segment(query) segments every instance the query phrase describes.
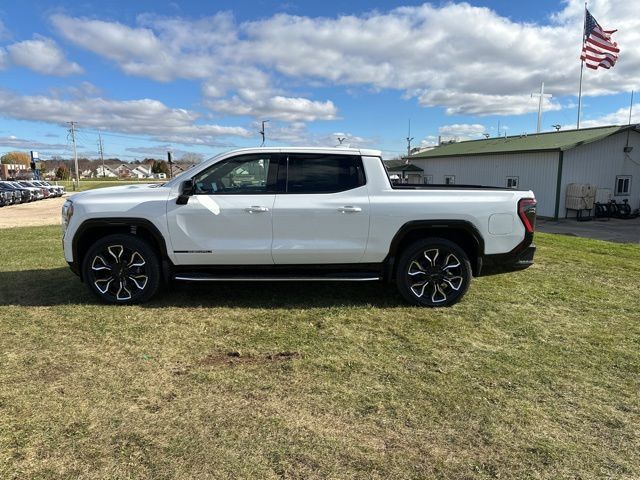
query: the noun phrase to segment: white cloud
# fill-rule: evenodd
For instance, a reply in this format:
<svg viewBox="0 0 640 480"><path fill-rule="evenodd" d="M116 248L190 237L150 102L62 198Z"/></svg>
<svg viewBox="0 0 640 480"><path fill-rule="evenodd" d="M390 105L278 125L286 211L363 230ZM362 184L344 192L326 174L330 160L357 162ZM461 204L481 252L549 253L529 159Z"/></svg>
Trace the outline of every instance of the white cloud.
<svg viewBox="0 0 640 480"><path fill-rule="evenodd" d="M246 115L258 118L275 119L292 122L302 121L309 122L319 120L331 120L336 118L337 109L331 101L320 102L304 98L286 97L277 95L264 99L255 96L253 92L241 91L230 99L211 101L206 103L212 110L231 115Z"/></svg>
<svg viewBox="0 0 640 480"><path fill-rule="evenodd" d="M8 56L5 49L1 47L0 48L0 70L3 70L7 68L8 64Z"/></svg>
<svg viewBox="0 0 640 480"><path fill-rule="evenodd" d="M451 90L428 91L418 96L418 103L423 106L445 106L445 112L449 115L465 114L482 116L491 115L520 115L537 111L538 102L529 95L493 95L477 93L457 93ZM545 100L544 111L554 111L562 108L558 102L553 100Z"/></svg>
<svg viewBox="0 0 640 480"><path fill-rule="evenodd" d="M420 141L420 147L423 148L432 147L438 145L438 141L444 142L452 140L461 141L482 138L487 131L486 126L479 124L463 124L452 124L440 126L438 130L439 136L431 135L427 136Z"/></svg>
<svg viewBox="0 0 640 480"><path fill-rule="evenodd" d="M439 134L444 137L464 139L480 138L486 131L485 125L477 124L453 124L449 125L444 125L439 128Z"/></svg>
<svg viewBox="0 0 640 480"><path fill-rule="evenodd" d="M11 36L10 32L1 19L0 20L0 41L3 40L9 39Z"/></svg>
<svg viewBox="0 0 640 480"><path fill-rule="evenodd" d="M240 55L254 59L288 76L318 78L333 83L402 89L410 96L416 96L423 106L444 106L448 114L509 115L535 111L537 104L528 97L545 80L548 92L557 96L575 93L579 69L578 52L582 18L574 15L557 16L549 26L513 22L486 8L450 3L440 7L429 5L399 8L386 13L375 12L361 17L314 18L280 15L241 26L250 40L241 45ZM640 41L640 16L629 5L620 11L605 6L623 4L622 0L611 1L595 0L592 11L606 11L608 24L620 29L618 36L623 52L619 65L610 72L589 72L584 94L598 94L629 90L634 83L640 63L640 52L631 47ZM572 0L565 9L573 9L578 2ZM560 105L552 101L548 109L559 109Z"/></svg>
<svg viewBox="0 0 640 480"><path fill-rule="evenodd" d="M629 121L629 107L624 107L617 110L593 119L585 119L581 120L580 125L581 128L586 128L610 125L626 125ZM635 109L632 111L631 124L640 124L640 106L634 105ZM562 127L568 129L575 128L575 124Z"/></svg>
<svg viewBox="0 0 640 480"><path fill-rule="evenodd" d="M144 14L138 18L138 27L134 28L118 23L56 15L52 17L53 24L66 39L116 62L125 73L149 77L158 81L169 81L179 78L204 80L203 93L206 97L217 98L204 103L219 114L267 117L290 121L308 121L334 119L337 110L331 101L316 101L304 98L281 95L279 90L273 89L269 74L237 57L236 47L239 41L232 16L226 12L194 21L177 18L167 18ZM233 95L227 96L233 90Z"/></svg>
<svg viewBox="0 0 640 480"><path fill-rule="evenodd" d="M328 134L310 132L304 122L293 122L286 124L279 122L271 122L266 125L266 145L282 145L305 146L334 147L339 144L338 137L345 138L343 145L355 148L361 148L370 147L378 143L376 140L356 135L349 132L341 132ZM253 124L256 132L260 129L261 124L257 122Z"/></svg>
<svg viewBox="0 0 640 480"><path fill-rule="evenodd" d="M257 21L238 23L228 12L196 20L145 15L138 18L135 26L54 14L52 22L57 31L68 40L113 61L126 73L166 82L177 78L200 79L206 82L202 90L207 96L221 99L220 108L244 106L253 116L263 113L265 106L251 110L238 91L246 87L258 98L284 97L289 101L272 102L284 118L301 97L274 88L271 84L297 84L301 82L363 87L371 89L397 89L426 107L443 107L448 114L497 115L516 115L536 111L537 103L528 96L544 81L548 92L556 97L576 94L580 64L578 60L583 4L577 0L567 0L547 25L520 23L499 15L490 9L463 3L424 4L385 11L373 11L359 16L313 17L279 14ZM610 71L585 71L584 94L588 96L628 91L637 87L637 73L640 69L640 19L636 3L625 0L592 0L590 10L605 27L620 29L614 36L622 50L618 64ZM546 110L559 110L561 104L553 99Z"/></svg>
<svg viewBox="0 0 640 480"><path fill-rule="evenodd" d="M50 144L28 139L20 138L13 135L0 137L0 148L30 150L65 150L68 146L65 144Z"/></svg>
<svg viewBox="0 0 640 480"><path fill-rule="evenodd" d="M175 149L171 144L165 144L163 145L158 145L147 147L130 147L125 149L126 151L157 159L167 159L167 151L171 151L174 160L182 159L186 157L184 160L194 161L197 157L199 159L196 163L197 163L203 159L201 154L185 150ZM221 145L224 147L231 147L228 145Z"/></svg>
<svg viewBox="0 0 640 480"><path fill-rule="evenodd" d="M76 18L58 14L52 16L51 20L60 35L79 46L116 62L126 74L148 77L158 81L169 81L177 78L198 79L206 79L224 62L226 55L222 55L224 47L236 41L232 18L229 14L220 13L215 16L193 21L144 15L138 18L139 27L134 28L117 22L110 22L81 17Z"/></svg>
<svg viewBox="0 0 640 480"><path fill-rule="evenodd" d="M12 63L28 68L39 73L48 75L65 76L82 73L83 69L76 63L66 59L64 54L53 40L43 37L37 36L33 39L15 43L7 47L8 52Z"/></svg>
<svg viewBox="0 0 640 480"><path fill-rule="evenodd" d="M4 115L12 118L63 124L70 120L77 120L81 128L93 128L140 135L148 135L161 141L184 144L216 145L219 138L228 136L247 137L251 135L245 128L240 127L198 123L200 115L195 112L183 109L171 108L156 100L145 99L121 101L92 97L77 98L69 100L50 96L23 96L4 90L0 90L0 111Z"/></svg>

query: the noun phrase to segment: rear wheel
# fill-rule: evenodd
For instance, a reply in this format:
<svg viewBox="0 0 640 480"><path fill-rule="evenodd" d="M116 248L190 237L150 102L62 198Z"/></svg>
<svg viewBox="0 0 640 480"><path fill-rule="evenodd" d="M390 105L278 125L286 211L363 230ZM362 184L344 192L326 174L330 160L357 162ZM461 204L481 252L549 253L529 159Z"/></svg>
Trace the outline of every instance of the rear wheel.
<svg viewBox="0 0 640 480"><path fill-rule="evenodd" d="M158 289L160 282L160 264L156 253L152 247L144 241L131 235L116 234L108 236L94 243L89 249L83 260L83 278L92 292L103 302L115 304L133 304L146 301L152 297Z"/></svg>
<svg viewBox="0 0 640 480"><path fill-rule="evenodd" d="M416 242L409 246L400 257L396 274L396 280L398 289L405 299L414 304L427 307L436 307L453 305L462 299L468 289L472 276L471 264L464 250L454 243L448 240L440 238L433 238Z"/></svg>

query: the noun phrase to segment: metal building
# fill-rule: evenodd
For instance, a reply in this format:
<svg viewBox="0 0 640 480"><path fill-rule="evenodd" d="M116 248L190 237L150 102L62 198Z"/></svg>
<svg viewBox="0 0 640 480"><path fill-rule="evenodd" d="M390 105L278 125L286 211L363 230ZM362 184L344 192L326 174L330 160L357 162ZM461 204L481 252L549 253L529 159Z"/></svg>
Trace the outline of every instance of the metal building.
<svg viewBox="0 0 640 480"><path fill-rule="evenodd" d="M419 167L410 163L406 160L388 160L384 162L391 180L401 183L409 183L413 184L418 183L422 183L423 175L423 170Z"/></svg>
<svg viewBox="0 0 640 480"><path fill-rule="evenodd" d="M486 139L444 144L433 149L411 155L408 161L423 170L422 182L430 184L477 184L533 190L538 201L538 215L556 218L565 216L565 199L568 183L588 183L596 185L602 199L604 195L619 201L627 199L633 209L640 207L640 125L625 126L612 126Z"/></svg>

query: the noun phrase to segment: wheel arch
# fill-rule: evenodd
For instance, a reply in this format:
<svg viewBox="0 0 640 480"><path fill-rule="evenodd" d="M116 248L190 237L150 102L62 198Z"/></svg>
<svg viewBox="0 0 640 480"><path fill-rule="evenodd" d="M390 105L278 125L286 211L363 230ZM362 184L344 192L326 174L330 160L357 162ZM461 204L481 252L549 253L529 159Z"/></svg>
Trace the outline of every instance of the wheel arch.
<svg viewBox="0 0 640 480"><path fill-rule="evenodd" d="M91 245L104 236L114 234L125 234L135 236L148 242L158 253L161 264L162 270L166 270L165 266L168 261L167 246L164 238L158 228L150 221L145 219L131 218L102 218L85 220L78 228L74 236L72 243L72 252L74 261L71 269L82 278L82 264L84 257Z"/></svg>
<svg viewBox="0 0 640 480"><path fill-rule="evenodd" d="M385 277L391 282L395 277L395 267L397 258L406 247L418 240L431 237L444 238L457 244L465 251L471 263L473 276L478 275L481 269L485 246L482 235L471 222L463 220L418 220L405 223L394 236L391 242L389 252L385 260Z"/></svg>

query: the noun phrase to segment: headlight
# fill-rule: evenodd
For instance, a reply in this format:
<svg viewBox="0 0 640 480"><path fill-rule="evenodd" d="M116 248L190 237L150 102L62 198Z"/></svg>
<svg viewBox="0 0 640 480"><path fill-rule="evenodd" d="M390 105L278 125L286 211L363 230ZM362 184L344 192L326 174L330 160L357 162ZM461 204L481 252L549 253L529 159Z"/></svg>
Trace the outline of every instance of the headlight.
<svg viewBox="0 0 640 480"><path fill-rule="evenodd" d="M73 202L67 199L63 205L61 215L62 213L62 230L64 234L72 217L74 212Z"/></svg>

